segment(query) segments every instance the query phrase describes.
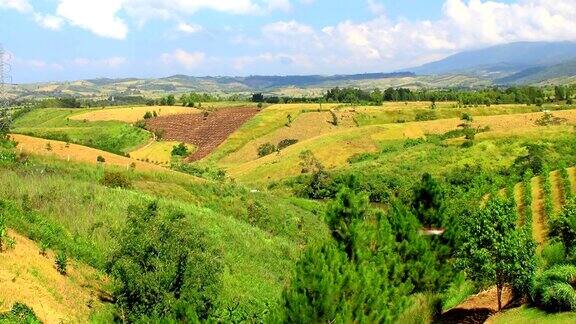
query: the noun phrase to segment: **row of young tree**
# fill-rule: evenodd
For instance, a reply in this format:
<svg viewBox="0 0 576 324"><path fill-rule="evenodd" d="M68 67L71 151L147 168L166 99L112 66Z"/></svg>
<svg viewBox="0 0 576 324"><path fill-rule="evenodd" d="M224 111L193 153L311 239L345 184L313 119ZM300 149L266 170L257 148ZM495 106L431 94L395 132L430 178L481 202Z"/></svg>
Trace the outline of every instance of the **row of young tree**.
<svg viewBox="0 0 576 324"><path fill-rule="evenodd" d="M367 90L351 87L342 88L338 87L330 89L321 97L306 97L268 96L258 93L252 95L252 101L257 102L274 104L283 103L335 103L380 105L384 102L397 102L428 101L433 102L450 101L457 102L462 105L485 105L489 106L493 104L530 104L541 105L547 102L564 101L572 105L576 91L576 86L556 86L552 91L548 91L541 87L525 86L517 87L496 87L481 89L430 89L414 90L407 88L388 88L383 91L381 89Z"/></svg>

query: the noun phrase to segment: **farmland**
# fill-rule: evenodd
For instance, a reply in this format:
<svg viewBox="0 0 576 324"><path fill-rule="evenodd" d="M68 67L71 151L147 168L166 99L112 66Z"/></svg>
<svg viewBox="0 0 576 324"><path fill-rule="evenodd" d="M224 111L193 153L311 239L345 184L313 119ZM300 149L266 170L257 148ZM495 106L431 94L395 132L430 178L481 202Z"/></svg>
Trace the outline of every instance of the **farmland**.
<svg viewBox="0 0 576 324"><path fill-rule="evenodd" d="M442 223L428 220L418 208L407 218L432 226L447 226L447 240L453 240L452 223L468 212L455 205L476 210L476 203L490 204L492 197L506 197L507 188L513 186L519 225L529 224L539 253L546 253L551 239L549 220L562 211L575 184L574 166L576 111L570 106L550 104L543 108L524 105L494 105L490 107L460 107L452 102L440 102L432 110L430 101L410 103L386 103L380 107L336 104L274 104L259 109L249 106L221 105L205 113L191 108L174 109L172 113L147 119L145 129L135 126L144 118L130 107L99 110L71 109L36 109L16 119L11 137L17 142L15 158L0 173L0 179L5 185L0 191L0 201L6 201L9 210L3 214L10 228L39 242L49 242L52 249L66 252L78 266L90 266L102 279L112 275L104 267L110 254L120 242L116 236L126 223L126 211L156 200L168 219L175 209L207 236L210 250L223 262L217 309L212 318L230 320L225 310L236 306L238 312L259 318L269 311L270 302L279 305L308 246L320 245L331 239L323 216L327 207L323 200L339 199L337 193L343 185L351 186L395 220L402 212L388 207L399 201L411 201L423 182L422 175L429 174L443 191ZM444 318L486 306L492 310L486 316L498 311L493 288L473 286L474 282L437 261L448 256L438 254L425 269L434 269L425 276L410 279L425 285L428 279L442 285ZM517 172L518 160L528 154L530 145L544 145L545 156L539 155L549 175L542 171L529 177L529 188ZM100 149L79 145L96 141L96 127L104 134L114 134L121 129L143 136L137 142L125 137L114 147L122 147L122 155L114 154L112 146L99 144ZM187 143L192 176L181 172L187 168L171 170L172 148L181 142ZM499 318L545 316L524 307L489 318L496 323ZM450 243L421 241L422 256L436 249L458 250ZM106 319L112 310L106 307L78 315L71 310L64 310L65 315ZM284 140L292 140L289 145L263 157L258 150L267 142L277 146ZM111 172L128 184L124 187L111 187L103 178ZM225 176L216 181L196 178L212 170L225 170ZM475 130L471 146L464 147L466 127ZM423 261L412 255L404 255L413 267L421 267ZM431 294L424 294L420 308L430 307ZM311 152L310 166L304 164L303 152ZM563 313L558 319L571 318L574 313ZM402 316L410 318L414 305ZM414 234L421 225L410 225ZM37 315L45 319L49 316L39 311ZM28 305L35 309L37 305L29 300ZM29 221L41 217L46 222ZM97 162L100 155L106 162Z"/></svg>
<svg viewBox="0 0 576 324"><path fill-rule="evenodd" d="M96 110L78 114L75 114L69 118L72 120L87 121L91 122L98 121L119 121L129 123L134 123L142 119L147 112L156 112L158 116L166 116L182 114L186 114L199 113L200 111L196 109L178 106L174 107L156 107L145 106L143 107L109 108Z"/></svg>
<svg viewBox="0 0 576 324"><path fill-rule="evenodd" d="M167 140L184 142L192 144L197 148L194 153L187 157L192 161L199 160L209 155L212 151L229 137L234 131L259 112L258 108L229 108L225 109L221 109L205 114L192 114L168 117L161 117L155 118L147 122L147 126L154 131L162 133L162 137Z"/></svg>

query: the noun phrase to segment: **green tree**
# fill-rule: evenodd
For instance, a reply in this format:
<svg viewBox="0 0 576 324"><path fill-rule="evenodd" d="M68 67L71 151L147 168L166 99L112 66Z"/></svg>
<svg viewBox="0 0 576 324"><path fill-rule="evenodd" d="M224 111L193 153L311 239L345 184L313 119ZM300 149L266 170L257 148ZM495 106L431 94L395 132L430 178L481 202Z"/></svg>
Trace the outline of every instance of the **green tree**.
<svg viewBox="0 0 576 324"><path fill-rule="evenodd" d="M407 297L412 287L404 283L400 274L400 260L394 251L394 235L385 215L381 212L370 210L367 197L347 188L343 188L328 208L326 218L334 239L319 247L310 247L298 263L293 281L283 293L284 321L290 323L320 323L325 322L350 323L355 322L364 323L391 323L399 315L406 305Z"/></svg>
<svg viewBox="0 0 576 324"><path fill-rule="evenodd" d="M175 156L185 157L189 154L188 149L185 143L180 143L177 145L173 146L173 148L170 155Z"/></svg>
<svg viewBox="0 0 576 324"><path fill-rule="evenodd" d="M117 246L107 263L107 271L116 280L117 284L114 294L122 314L127 315L122 320L135 321L156 321L152 319L174 320L182 322L204 320L209 317L215 305L220 287L220 279L221 267L218 255L213 252L202 233L195 231L188 217L177 210L169 210L167 214L161 214L155 201L145 207L135 206L130 207L125 227L119 233Z"/></svg>
<svg viewBox="0 0 576 324"><path fill-rule="evenodd" d="M475 281L479 287L485 287L496 284L497 290L498 310L502 309L502 291L506 285L510 285L518 292L527 293L529 289L536 267L535 250L536 245L531 236L531 232L523 228L516 228L517 218L514 204L501 198L493 198L473 216L464 219L461 235L462 244L458 253L458 265L465 270L469 278Z"/></svg>

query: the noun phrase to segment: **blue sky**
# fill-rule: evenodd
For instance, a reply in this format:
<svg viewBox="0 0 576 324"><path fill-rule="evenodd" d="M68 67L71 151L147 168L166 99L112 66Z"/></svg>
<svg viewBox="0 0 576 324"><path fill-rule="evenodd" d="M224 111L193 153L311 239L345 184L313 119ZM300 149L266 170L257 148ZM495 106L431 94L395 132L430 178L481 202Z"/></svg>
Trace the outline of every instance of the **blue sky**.
<svg viewBox="0 0 576 324"><path fill-rule="evenodd" d="M160 77L174 74L203 75L240 75L335 74L392 71L422 64L461 51L514 41L576 41L576 1L572 0L333 0L0 0L0 41L9 54L13 81L17 83L70 80L103 77Z"/></svg>

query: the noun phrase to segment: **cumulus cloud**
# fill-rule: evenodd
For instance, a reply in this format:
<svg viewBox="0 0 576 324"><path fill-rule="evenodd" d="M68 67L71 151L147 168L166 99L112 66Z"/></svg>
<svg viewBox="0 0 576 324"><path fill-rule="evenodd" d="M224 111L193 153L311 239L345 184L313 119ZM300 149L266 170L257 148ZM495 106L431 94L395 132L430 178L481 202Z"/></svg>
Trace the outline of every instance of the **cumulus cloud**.
<svg viewBox="0 0 576 324"><path fill-rule="evenodd" d="M203 30L203 27L199 25L195 24L190 24L182 22L181 22L177 25L176 29L181 32L191 34L197 33Z"/></svg>
<svg viewBox="0 0 576 324"><path fill-rule="evenodd" d="M164 64L171 65L175 64L183 66L185 69L190 70L194 69L200 66L204 62L206 57L205 53L201 52L188 52L182 49L178 49L171 53L165 53L161 55L161 60Z"/></svg>
<svg viewBox="0 0 576 324"><path fill-rule="evenodd" d="M100 36L118 39L123 39L127 36L128 29L126 24L123 20L116 16L122 7L122 0L97 0L99 1L85 0L81 1L77 0L60 0L57 10L57 14L61 17L65 18L71 24L88 30Z"/></svg>
<svg viewBox="0 0 576 324"><path fill-rule="evenodd" d="M278 47L278 51L293 50L289 55L306 54L313 58L320 71L327 66L341 65L345 68L353 66L356 70L371 69L376 70L393 69L412 66L443 57L458 51L517 41L560 41L567 40L576 41L576 1L570 0L549 1L545 0L521 0L516 3L507 3L496 1L470 0L445 0L441 17L436 20L420 20L392 19L384 14L383 9L376 0L368 0L368 4L379 16L364 22L344 21L318 30L294 21L282 22L267 25L262 28L263 35Z"/></svg>
<svg viewBox="0 0 576 324"><path fill-rule="evenodd" d="M192 15L202 10L210 10L237 15L255 15L262 14L276 10L290 10L291 6L290 0L158 0L58 0L57 15L74 25L92 32L99 36L118 39L125 39L128 32L127 18L135 20L137 24L142 24L151 19L175 19L180 20L184 17ZM197 26L181 24L177 28L185 33ZM1 1L26 1L24 0L0 0Z"/></svg>
<svg viewBox="0 0 576 324"><path fill-rule="evenodd" d="M0 0L0 10L1 8L12 9L21 12L27 12L32 11L33 8L27 0Z"/></svg>
<svg viewBox="0 0 576 324"><path fill-rule="evenodd" d="M36 22L42 27L53 30L60 30L64 22L62 18L56 16L43 14L39 13L34 13L33 17Z"/></svg>

